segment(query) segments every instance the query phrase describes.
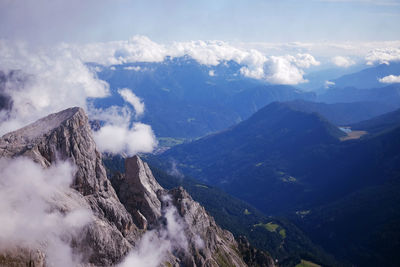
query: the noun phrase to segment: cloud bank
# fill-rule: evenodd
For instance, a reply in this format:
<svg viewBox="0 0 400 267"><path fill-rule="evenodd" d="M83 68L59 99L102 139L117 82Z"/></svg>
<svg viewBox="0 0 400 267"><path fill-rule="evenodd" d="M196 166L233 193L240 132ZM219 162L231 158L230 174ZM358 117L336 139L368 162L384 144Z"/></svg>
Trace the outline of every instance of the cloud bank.
<svg viewBox="0 0 400 267"><path fill-rule="evenodd" d="M339 67L348 67L358 63L366 62L367 64L386 63L400 60L400 42L396 41L384 42L374 42L358 43L354 42L334 43L303 43L299 42L289 43L241 43L234 45L221 41L200 41L174 42L167 44L162 44L152 41L148 37L137 35L128 40L82 44L62 44L57 47L57 51L72 58L78 59L82 62L94 62L106 66L116 65L139 62L161 62L169 57L173 58L185 56L189 56L201 64L211 67L231 60L243 66L239 73L246 77L264 80L273 84L297 84L307 82L303 77L306 69L321 65L320 61L316 59L313 54L323 58L329 56L329 60L324 63L331 63ZM125 70L142 71L141 67L131 66Z"/></svg>
<svg viewBox="0 0 400 267"><path fill-rule="evenodd" d="M126 152L130 155L142 152L151 152L156 145L155 137L150 126L138 122L130 123L133 119L141 116L144 112L145 107L143 101L127 88L118 91L126 102L132 106L135 111L133 115L127 107L110 109L106 110L93 108L90 103L91 98L101 98L109 96L109 84L97 78L95 71L90 69L77 55L62 46L54 48L40 49L34 49L23 43L12 43L1 39L0 44L0 58L3 70L0 81L0 96L2 103L0 110L0 135L4 134L22 127L52 113L74 106L79 106L85 109L91 119L98 119L103 121L105 126L95 135L97 144L101 150L116 153ZM110 134L110 130L115 130L115 135Z"/></svg>
<svg viewBox="0 0 400 267"><path fill-rule="evenodd" d="M75 255L69 243L72 238L77 238L82 228L91 221L91 211L87 208L78 205L68 210L67 206L63 206L64 211L60 212L57 206L57 199L68 197L69 187L73 180L74 169L69 163L61 162L46 169L26 158L7 159L1 158L0 163L0 249L4 251L13 247L23 247L35 250L40 249L46 253L46 264L50 266L78 266L80 255ZM71 204L74 200L70 199L67 203Z"/></svg>
<svg viewBox="0 0 400 267"><path fill-rule="evenodd" d="M392 62L399 62L400 60L400 48L380 48L372 50L365 57L367 64L368 65L372 65L376 63L381 64L385 64L389 65L391 61Z"/></svg>
<svg viewBox="0 0 400 267"><path fill-rule="evenodd" d="M223 41L204 41L174 42L168 45L160 44L154 42L145 36L136 36L126 41L119 41L103 43L95 43L83 45L65 45L63 49L66 49L86 62L96 62L106 66L138 62L161 62L168 57L176 57L189 56L201 64L209 66L214 66L227 61L233 61L244 66L239 72L246 77L258 79L263 79L271 83L278 84L297 84L307 81L303 79L304 69L321 64L310 54L304 53L298 53L294 56L289 55L279 56L267 56L254 49L243 49L235 47Z"/></svg>

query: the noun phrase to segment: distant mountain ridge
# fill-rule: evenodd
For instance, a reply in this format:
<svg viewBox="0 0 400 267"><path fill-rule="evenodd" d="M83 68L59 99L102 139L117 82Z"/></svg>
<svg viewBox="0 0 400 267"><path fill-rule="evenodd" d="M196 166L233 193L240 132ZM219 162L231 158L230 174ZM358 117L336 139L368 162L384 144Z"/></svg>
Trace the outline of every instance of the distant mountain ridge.
<svg viewBox="0 0 400 267"><path fill-rule="evenodd" d="M181 58L167 59L163 62L155 63L135 63L105 67L96 65L100 70L97 75L110 84L112 95L107 98L94 100L94 105L101 107L107 107L111 105L123 105L123 100L117 92L117 88L130 88L136 95L144 100L146 111L142 120L151 125L158 137L196 138L231 126L247 118L257 110L274 101L285 101L297 99L312 99L316 96L312 93L303 92L291 86L275 85L268 84L264 81L247 78L241 75L239 71L241 66L232 61L223 62L216 66L205 66L187 56Z"/></svg>
<svg viewBox="0 0 400 267"><path fill-rule="evenodd" d="M338 126L342 126L367 120L388 112L392 111L394 107L387 105L383 103L375 102L362 102L340 103L333 103L329 104L320 102L313 102L301 100L297 100L284 103L291 107L300 111L308 112L312 113L313 112L320 114L332 123Z"/></svg>
<svg viewBox="0 0 400 267"><path fill-rule="evenodd" d="M318 95L317 98L318 101L328 103L341 103L364 102L377 102L385 105L394 109L399 108L400 106L400 84L394 84L390 85L387 85L383 87L368 89L360 89L353 87L339 88L335 88L329 89L322 94Z"/></svg>
<svg viewBox="0 0 400 267"><path fill-rule="evenodd" d="M397 127L400 126L400 109L398 109L394 111L389 113L386 113L380 116L356 123L350 125L352 129L357 130L364 130L374 134L385 131L388 131Z"/></svg>
<svg viewBox="0 0 400 267"><path fill-rule="evenodd" d="M384 87L388 85L380 82L379 79L383 78L390 75L400 75L400 63L396 62L391 62L387 64L380 64L376 66L370 67L354 73L345 75L333 80L335 84L332 88L339 88L354 87L360 89L367 89Z"/></svg>
<svg viewBox="0 0 400 267"><path fill-rule="evenodd" d="M111 90L111 96L106 98L93 100L94 106L104 108L113 105L122 106L124 102L117 89L129 88L139 97L144 100L146 111L142 117L142 121L151 125L158 137L186 138L191 139L222 130L248 118L257 111L273 101L283 102L297 100L315 101L333 104L344 103L365 102L355 104L359 108L368 106L365 117L356 107L353 111L358 114L352 114L347 121L336 118L334 122L338 122L346 124L364 120L393 110L400 107L400 93L398 84L389 85L380 83L376 77L386 75L400 73L400 63L392 63L388 65L380 65L347 75L334 80L337 84L330 88L317 93L301 91L294 86L269 84L265 81L245 77L239 72L242 66L233 61L222 62L214 67L201 64L188 56L176 58L167 58L162 62L140 62L117 65L107 67L95 64L88 64L91 68L96 70L99 78L109 82ZM365 80L369 87L364 86Z"/></svg>

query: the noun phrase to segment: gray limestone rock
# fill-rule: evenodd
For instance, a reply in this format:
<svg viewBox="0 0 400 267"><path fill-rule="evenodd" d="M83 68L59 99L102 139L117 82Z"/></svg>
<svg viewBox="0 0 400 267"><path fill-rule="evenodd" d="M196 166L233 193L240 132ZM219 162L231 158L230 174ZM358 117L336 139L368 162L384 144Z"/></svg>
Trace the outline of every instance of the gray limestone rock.
<svg viewBox="0 0 400 267"><path fill-rule="evenodd" d="M120 198L122 203L126 206L127 210L133 214L138 213L145 217L145 220L151 223L152 228L162 228L164 224L169 222L165 219L165 211L169 206L173 206L176 211L176 223L180 224L181 229L188 244L187 251L177 249L174 253L175 258L171 256L170 261L171 264L179 263L184 266L246 266L240 255L237 243L231 233L220 228L215 221L198 202L194 201L186 191L181 187L169 191L162 188L155 179L150 170L147 164L142 161L139 157L135 156L134 157L126 159L125 164L126 174L120 174L113 178L113 183Z"/></svg>
<svg viewBox="0 0 400 267"><path fill-rule="evenodd" d="M116 186L119 198L126 208L132 215L138 225L142 226L144 230L148 224L152 225L155 224L161 215L161 203L156 192L164 190L155 179L150 170L147 164L142 161L139 157L135 156L130 158L126 159L125 168L125 173L120 184Z"/></svg>
<svg viewBox="0 0 400 267"><path fill-rule="evenodd" d="M72 188L81 194L75 194L77 199L92 210L94 215L94 221L84 229L84 237L77 241L79 250L88 254L88 262L102 266L114 264L122 259L128 252L139 237L139 232L131 217L119 200L111 184L107 178L102 162L101 155L97 150L85 112L80 108L75 107L50 115L16 131L4 135L0 140L0 157L14 158L22 156L30 158L44 167L48 167L60 160L70 160L76 167L75 179Z"/></svg>
<svg viewBox="0 0 400 267"><path fill-rule="evenodd" d="M52 207L64 213L79 208L85 208L92 211L93 219L78 236L72 237L71 244L74 250L84 256L83 264L93 266L111 266L120 262L140 241L141 237L147 230L160 231L167 229L172 217L175 224L179 225L179 234L183 239L184 246L174 248L168 255L164 262L174 266L246 266L239 251L239 246L231 233L220 228L202 206L193 200L182 187L168 191L162 188L155 179L146 163L136 156L126 159L126 174L115 174L111 183L107 178L100 154L97 150L85 112L80 108L75 107L48 116L19 130L7 134L0 138L0 157L13 158L22 156L30 158L45 168L49 167L59 161L70 161L77 167L72 187L67 192L60 192L52 201ZM0 250L0 265L4 261L14 261L29 265L32 259L35 266L45 266L45 257L40 248L14 248L14 254ZM37 253L31 254L36 249Z"/></svg>

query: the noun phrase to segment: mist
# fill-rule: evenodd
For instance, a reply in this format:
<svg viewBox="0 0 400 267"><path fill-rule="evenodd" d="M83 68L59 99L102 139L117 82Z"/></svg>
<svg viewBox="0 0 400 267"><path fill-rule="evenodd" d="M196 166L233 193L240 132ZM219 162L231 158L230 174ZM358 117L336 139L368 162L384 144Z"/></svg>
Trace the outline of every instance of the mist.
<svg viewBox="0 0 400 267"><path fill-rule="evenodd" d="M7 159L1 158L0 164L0 250L5 251L20 247L34 251L38 249L42 250L46 256L46 265L51 266L57 266L66 267L78 265L82 256L73 252L70 243L74 238L78 238L81 231L92 219L91 210L74 199L69 187L73 180L74 168L69 162L59 162L55 165L45 169L31 160L26 158Z"/></svg>
<svg viewBox="0 0 400 267"><path fill-rule="evenodd" d="M89 119L102 119L106 128L99 131L96 140L100 149L114 153L127 152L130 156L140 152L151 152L157 143L151 126L135 121L144 111L144 103L126 88L120 92L125 96L126 106L106 110L96 109L90 104L92 99L110 96L110 89L108 83L99 79L94 71L87 67L84 61L64 49L54 47L42 50L34 48L25 43L18 43L0 40L0 58L3 70L0 82L0 135L16 130L52 113L76 106L84 108L88 114ZM111 138L116 145L112 150L109 135L110 128L118 130L119 134Z"/></svg>
<svg viewBox="0 0 400 267"><path fill-rule="evenodd" d="M188 240L185 234L185 223L178 213L176 207L172 205L171 198L169 195L165 195L162 200L163 200L162 216L161 220L163 221L156 229L148 231L144 234L138 246L134 248L119 266L120 267L145 266L148 267L157 267L161 264L168 261L173 254L178 252L183 253L188 253Z"/></svg>

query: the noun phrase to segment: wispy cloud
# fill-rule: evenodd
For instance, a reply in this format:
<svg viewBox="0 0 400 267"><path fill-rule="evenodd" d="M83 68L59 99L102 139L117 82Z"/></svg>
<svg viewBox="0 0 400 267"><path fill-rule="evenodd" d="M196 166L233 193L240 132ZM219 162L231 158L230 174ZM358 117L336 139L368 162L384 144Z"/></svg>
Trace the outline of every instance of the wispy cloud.
<svg viewBox="0 0 400 267"><path fill-rule="evenodd" d="M124 100L130 104L131 104L135 111L135 116L138 117L144 114L145 106L142 100L134 94L131 90L127 88L122 88L124 89L119 89L118 92Z"/></svg>
<svg viewBox="0 0 400 267"><path fill-rule="evenodd" d="M330 81L326 80L328 81L325 81L324 87L327 89L335 85L335 82Z"/></svg>
<svg viewBox="0 0 400 267"><path fill-rule="evenodd" d="M74 167L67 162L61 162L46 169L29 159L25 158L6 159L2 158L0 162L0 175L1 179L0 188L0 250L5 251L23 247L35 251L39 249L46 253L46 265L63 267L72 266L79 266L79 255L75 255L70 245L70 241L77 238L85 226L93 220L91 211L89 206L74 196L74 192L69 187L73 180Z"/></svg>

